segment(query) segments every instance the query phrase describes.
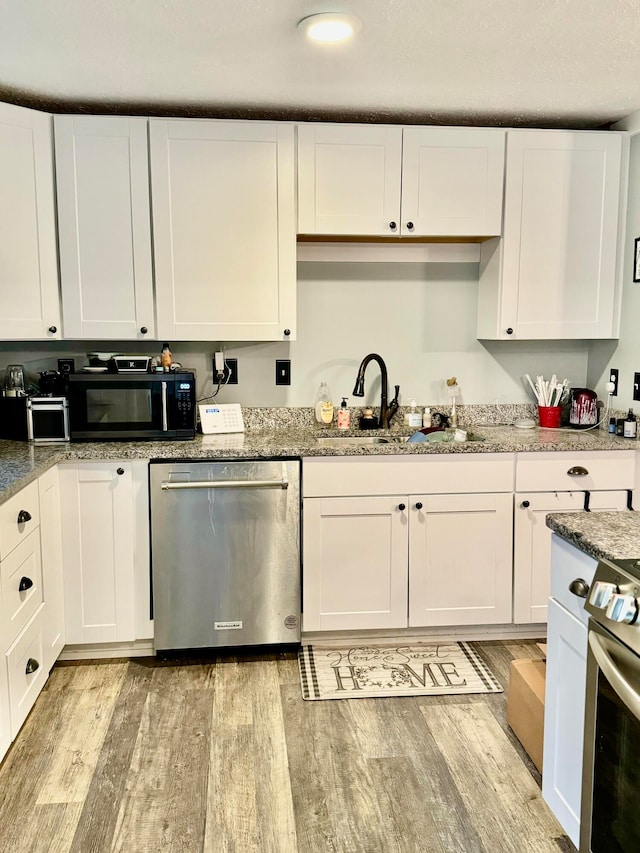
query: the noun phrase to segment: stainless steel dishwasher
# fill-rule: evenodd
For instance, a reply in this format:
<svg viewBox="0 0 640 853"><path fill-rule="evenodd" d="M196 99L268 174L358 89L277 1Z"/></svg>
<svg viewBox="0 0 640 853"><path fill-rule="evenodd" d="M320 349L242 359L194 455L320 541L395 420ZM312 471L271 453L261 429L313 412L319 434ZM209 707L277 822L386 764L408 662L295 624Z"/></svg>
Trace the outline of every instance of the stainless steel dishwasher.
<svg viewBox="0 0 640 853"><path fill-rule="evenodd" d="M300 581L300 462L287 460L191 462L150 462L151 531L153 606L156 651L234 646L299 643L301 604Z"/></svg>

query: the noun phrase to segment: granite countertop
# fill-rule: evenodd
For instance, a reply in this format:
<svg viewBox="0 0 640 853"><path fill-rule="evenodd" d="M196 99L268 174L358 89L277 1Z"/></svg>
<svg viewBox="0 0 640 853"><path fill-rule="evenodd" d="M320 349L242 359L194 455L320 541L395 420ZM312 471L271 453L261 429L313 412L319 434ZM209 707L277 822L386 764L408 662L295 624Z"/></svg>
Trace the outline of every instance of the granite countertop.
<svg viewBox="0 0 640 853"><path fill-rule="evenodd" d="M339 431L334 428L323 429L314 424L293 425L280 421L265 421L251 426L248 422L246 433L214 436L198 436L192 441L150 441L78 443L36 446L23 442L0 440L0 502L4 501L57 462L68 460L87 460L206 459L272 457L390 456L401 455L466 454L595 450L618 451L638 448L637 443L599 430L586 432L567 429L554 430L537 428L525 430L509 426L485 425L472 428L472 433L482 440L462 442L407 443L403 440L414 430L400 428L362 432L357 430ZM379 436L396 440L387 443L370 445L320 446L316 438L328 436Z"/></svg>
<svg viewBox="0 0 640 853"><path fill-rule="evenodd" d="M597 559L640 559L640 512L613 512L573 513L554 513L546 516L547 527L580 550Z"/></svg>

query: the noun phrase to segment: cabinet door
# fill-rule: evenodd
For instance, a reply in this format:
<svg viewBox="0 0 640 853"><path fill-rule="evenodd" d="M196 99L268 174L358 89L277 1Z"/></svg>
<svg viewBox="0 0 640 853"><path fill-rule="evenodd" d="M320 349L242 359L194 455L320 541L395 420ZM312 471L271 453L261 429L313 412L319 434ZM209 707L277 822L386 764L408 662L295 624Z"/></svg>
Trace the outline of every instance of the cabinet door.
<svg viewBox="0 0 640 853"><path fill-rule="evenodd" d="M552 532L546 525L546 514L554 512L584 512L585 492L564 493L517 493L514 518L514 623L544 623L547 619L547 608L550 591L550 569ZM591 492L589 502L590 510L622 511L626 509L627 492Z"/></svg>
<svg viewBox="0 0 640 853"><path fill-rule="evenodd" d="M333 124L313 124L298 125L298 232L302 234L353 235L398 235L400 231L402 128L398 126Z"/></svg>
<svg viewBox="0 0 640 853"><path fill-rule="evenodd" d="M3 649L0 655L0 762L7 751L11 743L11 729L10 706L7 665Z"/></svg>
<svg viewBox="0 0 640 853"><path fill-rule="evenodd" d="M195 120L149 121L158 333L162 340L293 340L295 333L296 248L295 244L294 127L284 123L240 122Z"/></svg>
<svg viewBox="0 0 640 853"><path fill-rule="evenodd" d="M147 119L113 116L81 116L64 115L54 117L61 283L65 336L69 338L145 339L155 337L151 248Z"/></svg>
<svg viewBox="0 0 640 853"><path fill-rule="evenodd" d="M65 508L62 531L64 570L65 631L67 644L77 644L131 641L135 639L134 574L134 511L131 463L113 462L62 464L59 470L62 502Z"/></svg>
<svg viewBox="0 0 640 853"><path fill-rule="evenodd" d="M470 128L423 127L404 127L403 136L402 203L401 232L406 235L449 236L488 236L501 234L505 141L506 131L497 129Z"/></svg>
<svg viewBox="0 0 640 853"><path fill-rule="evenodd" d="M38 479L40 510L40 531L44 603L42 622L44 665L48 673L65 645L62 545L62 523L58 469L55 465Z"/></svg>
<svg viewBox="0 0 640 853"><path fill-rule="evenodd" d="M479 298L479 338L561 339L610 338L617 335L619 306L616 274L622 146L622 135L611 132L582 132L533 130L508 132L504 222L502 245L483 245Z"/></svg>
<svg viewBox="0 0 640 853"><path fill-rule="evenodd" d="M579 843L585 698L587 642L587 628L552 598L549 603L547 647L542 792L544 800L576 847Z"/></svg>
<svg viewBox="0 0 640 853"><path fill-rule="evenodd" d="M52 339L61 337L56 241L51 116L45 113L0 103L0 242L0 274L2 285L0 296L0 338L5 340Z"/></svg>
<svg viewBox="0 0 640 853"><path fill-rule="evenodd" d="M409 623L411 627L426 626L504 624L511 622L512 570L512 494L470 494L466 495L444 495L410 496L409 576Z"/></svg>
<svg viewBox="0 0 640 853"><path fill-rule="evenodd" d="M407 627L407 498L390 497L312 498L304 500L303 575L303 627L305 631L341 630Z"/></svg>

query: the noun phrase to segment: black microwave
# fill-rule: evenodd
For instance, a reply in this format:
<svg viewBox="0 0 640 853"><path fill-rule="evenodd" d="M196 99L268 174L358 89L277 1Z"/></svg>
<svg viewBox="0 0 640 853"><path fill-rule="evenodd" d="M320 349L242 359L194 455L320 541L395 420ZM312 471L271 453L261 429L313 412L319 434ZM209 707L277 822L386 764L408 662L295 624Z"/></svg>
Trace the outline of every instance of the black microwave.
<svg viewBox="0 0 640 853"><path fill-rule="evenodd" d="M196 404L195 393L195 376L193 372L182 371L167 373L77 373L68 375L68 389L70 436L72 441L193 439L195 435Z"/></svg>

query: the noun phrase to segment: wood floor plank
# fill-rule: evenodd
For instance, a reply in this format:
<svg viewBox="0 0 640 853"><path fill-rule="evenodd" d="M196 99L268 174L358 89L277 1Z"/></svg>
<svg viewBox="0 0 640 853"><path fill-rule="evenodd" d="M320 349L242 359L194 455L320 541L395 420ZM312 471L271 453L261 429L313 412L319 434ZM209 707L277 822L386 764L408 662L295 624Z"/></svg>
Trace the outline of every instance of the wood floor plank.
<svg viewBox="0 0 640 853"><path fill-rule="evenodd" d="M91 686L87 689L74 689L69 692L65 712L64 725L59 727L56 747L43 778L37 800L38 805L74 802L81 803L85 800L110 721L112 712L126 673L127 661L95 668L91 675ZM80 679L85 674L78 670Z"/></svg>
<svg viewBox="0 0 640 853"><path fill-rule="evenodd" d="M76 828L105 722L111 711L113 697L126 669L126 663L121 662L111 667L86 665L82 668L55 667L47 683L0 770L0 814L2 818L2 841L12 853L25 850L37 850L44 839L51 841L50 826L55 825L55 849L68 851ZM78 724L87 737L86 743L77 729Z"/></svg>
<svg viewBox="0 0 640 853"><path fill-rule="evenodd" d="M213 665L177 665L171 666L161 665L154 669L143 711L116 823L111 850L115 853L142 853L169 850L176 853L198 853L202 852L207 793L206 788L213 692Z"/></svg>
<svg viewBox="0 0 640 853"><path fill-rule="evenodd" d="M21 824L19 832L6 835L3 831L0 846L0 850L15 853L62 853L68 853L80 815L82 804L78 803L62 803L36 806L27 820Z"/></svg>
<svg viewBox="0 0 640 853"><path fill-rule="evenodd" d="M478 703L474 704L423 709L428 726L438 744L473 823L487 849L520 853L524 850L544 853L559 850L555 839L564 835L543 801L540 790L522 764L510 743L485 705Z"/></svg>
<svg viewBox="0 0 640 853"><path fill-rule="evenodd" d="M134 748L154 669L140 659L129 662L126 676L113 710L110 722L78 823L71 847L72 853L85 853L90 850L110 850Z"/></svg>
<svg viewBox="0 0 640 853"><path fill-rule="evenodd" d="M305 703L304 714L300 709L300 691L291 692L287 686L285 706L287 710L286 727L292 778L298 781L293 790L300 849L337 850L385 849L390 843L389 814L402 814L403 835L397 850L429 850L465 853L481 849L478 839L465 830L465 810L424 722L418 698L359 699ZM384 777L381 761L405 758L411 765L416 787L416 809L407 808L401 783L397 790L380 787L376 782Z"/></svg>
<svg viewBox="0 0 640 853"><path fill-rule="evenodd" d="M208 805L204 844L204 850L246 853L296 853L297 845L287 750L284 733L277 661L225 663L218 666L214 708L208 783Z"/></svg>

